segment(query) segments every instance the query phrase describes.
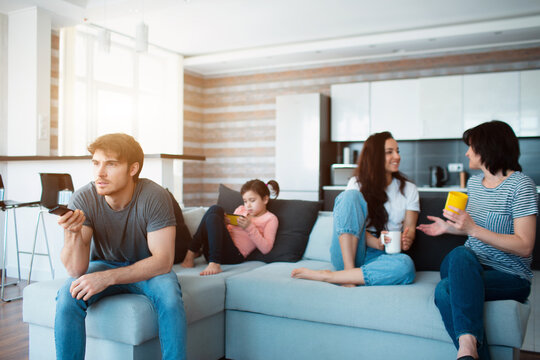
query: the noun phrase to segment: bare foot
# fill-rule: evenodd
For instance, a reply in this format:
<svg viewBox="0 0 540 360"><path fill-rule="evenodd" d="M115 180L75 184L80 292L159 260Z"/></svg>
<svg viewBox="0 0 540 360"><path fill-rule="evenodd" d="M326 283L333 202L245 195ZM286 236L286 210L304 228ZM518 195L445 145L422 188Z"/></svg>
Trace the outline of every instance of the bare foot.
<svg viewBox="0 0 540 360"><path fill-rule="evenodd" d="M305 268L296 268L298 269L294 269L291 273L291 277L295 278L312 280L321 281L327 281L329 280L329 276L332 272L329 270L313 270Z"/></svg>
<svg viewBox="0 0 540 360"><path fill-rule="evenodd" d="M212 275L217 274L222 272L222 270L220 264L212 262L210 262L206 268L199 274L203 276L208 275Z"/></svg>
<svg viewBox="0 0 540 360"><path fill-rule="evenodd" d="M465 334L460 336L458 340L459 342L459 347L457 355L458 359L463 356L471 356L475 359L478 359L477 344L477 340L473 335L469 334Z"/></svg>
<svg viewBox="0 0 540 360"><path fill-rule="evenodd" d="M341 286L351 288L353 288L357 286L356 284L341 284Z"/></svg>
<svg viewBox="0 0 540 360"><path fill-rule="evenodd" d="M196 257L197 254L190 250L188 250L182 263L181 264L182 267L187 268L193 268L194 266L194 260L197 256Z"/></svg>

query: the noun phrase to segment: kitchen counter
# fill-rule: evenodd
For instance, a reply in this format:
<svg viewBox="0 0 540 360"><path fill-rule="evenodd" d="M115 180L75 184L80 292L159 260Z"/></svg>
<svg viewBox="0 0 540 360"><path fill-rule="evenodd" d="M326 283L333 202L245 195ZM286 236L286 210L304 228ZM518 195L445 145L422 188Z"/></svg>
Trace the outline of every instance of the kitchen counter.
<svg viewBox="0 0 540 360"><path fill-rule="evenodd" d="M465 192L468 190L465 188L460 188L459 186L439 187L426 187L422 186L424 187L418 187L418 191L421 192L441 192L458 191ZM334 191L342 191L346 189L346 185L331 185L329 186L323 186L323 190Z"/></svg>
<svg viewBox="0 0 540 360"><path fill-rule="evenodd" d="M462 188L458 186L438 187L434 187L420 186L422 187L418 187L418 191L421 192L448 192L452 191L467 192L467 188ZM329 185L327 186L323 186L323 190L330 191L343 191L346 189L346 185ZM540 193L540 186L537 186L537 193Z"/></svg>

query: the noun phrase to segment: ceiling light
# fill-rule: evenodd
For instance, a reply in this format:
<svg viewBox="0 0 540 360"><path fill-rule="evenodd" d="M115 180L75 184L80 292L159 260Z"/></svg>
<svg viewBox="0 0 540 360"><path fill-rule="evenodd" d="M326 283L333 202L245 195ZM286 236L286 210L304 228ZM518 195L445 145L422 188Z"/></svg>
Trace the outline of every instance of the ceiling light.
<svg viewBox="0 0 540 360"><path fill-rule="evenodd" d="M144 22L140 22L142 23L137 24L136 28L135 45L135 50L138 52L146 52L148 49L148 27Z"/></svg>
<svg viewBox="0 0 540 360"><path fill-rule="evenodd" d="M111 43L111 32L104 28L103 29L99 29L97 36L97 40L99 48L102 52L106 53L110 53Z"/></svg>
<svg viewBox="0 0 540 360"><path fill-rule="evenodd" d="M107 28L107 17L106 0L104 0L103 3L103 20L104 28L102 28L98 30L97 39L98 46L100 50L101 51L105 53L110 53L111 41L111 33Z"/></svg>

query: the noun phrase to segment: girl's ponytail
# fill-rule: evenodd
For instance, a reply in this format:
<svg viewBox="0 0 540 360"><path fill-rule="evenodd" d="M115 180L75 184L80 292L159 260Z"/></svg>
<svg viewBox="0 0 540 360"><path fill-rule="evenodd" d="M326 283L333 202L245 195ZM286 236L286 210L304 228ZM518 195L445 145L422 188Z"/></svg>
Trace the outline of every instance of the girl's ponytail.
<svg viewBox="0 0 540 360"><path fill-rule="evenodd" d="M266 183L266 184L270 191L270 194L274 196L273 197L274 199L278 197L280 190L279 185L276 180L271 180Z"/></svg>

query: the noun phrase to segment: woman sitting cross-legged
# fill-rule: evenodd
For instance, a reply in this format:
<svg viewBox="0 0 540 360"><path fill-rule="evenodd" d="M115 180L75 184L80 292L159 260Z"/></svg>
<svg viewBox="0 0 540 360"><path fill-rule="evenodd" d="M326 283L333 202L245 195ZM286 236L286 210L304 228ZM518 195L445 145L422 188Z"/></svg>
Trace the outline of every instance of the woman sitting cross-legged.
<svg viewBox="0 0 540 360"><path fill-rule="evenodd" d="M235 217L235 224L231 224L230 218L226 216L223 209L216 205L210 207L203 217L200 224L189 245L187 254L181 266L189 268L194 267L194 259L202 252L209 263L207 267L199 274L204 275L210 275L222 272L220 264L235 264L243 262L250 253L256 249L265 254L271 251L273 247L278 227L278 218L266 208L270 195L270 186L277 198L279 191L279 185L273 179L266 184L259 179L247 181L240 190L244 203L235 210L233 214L240 215Z"/></svg>
<svg viewBox="0 0 540 360"><path fill-rule="evenodd" d="M333 237L330 251L332 264L337 271L321 270L312 270L304 268L293 269L291 277L329 282L346 286L408 284L414 282L415 272L413 261L407 254L386 254L378 236L387 231L402 231L401 247L404 251L409 249L415 237L415 230L419 209L419 198L416 186L405 178L399 171L400 158L398 145L389 132L382 132L371 135L364 144L354 176L350 180L346 190L335 199ZM389 241L389 237L385 237L385 242Z"/></svg>
<svg viewBox="0 0 540 360"><path fill-rule="evenodd" d="M510 126L502 121L491 121L467 130L463 135L463 140L469 147L465 155L469 158L469 168L482 170L481 174L472 176L467 183L468 203L465 211L452 207L451 211L444 209L443 218L428 216L432 223L419 225L418 229L433 237L446 233L468 235L465 246L457 247L446 256L441 265L441 280L435 289L435 303L441 314L445 326L458 351L456 356L460 359L489 359L490 355L484 332L484 301L512 299L523 303L530 294L532 275L531 266L538 212L536 187L532 179L521 172L521 167L518 161L520 153L518 140Z"/></svg>

